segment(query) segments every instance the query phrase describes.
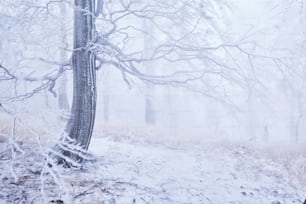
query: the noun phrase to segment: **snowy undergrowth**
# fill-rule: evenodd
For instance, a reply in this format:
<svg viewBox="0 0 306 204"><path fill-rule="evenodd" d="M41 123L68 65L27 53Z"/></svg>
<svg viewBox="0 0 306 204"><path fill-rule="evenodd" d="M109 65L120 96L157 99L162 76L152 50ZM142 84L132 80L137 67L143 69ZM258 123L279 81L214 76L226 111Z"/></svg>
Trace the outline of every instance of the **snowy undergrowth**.
<svg viewBox="0 0 306 204"><path fill-rule="evenodd" d="M161 142L153 142L143 138L138 140L134 137L114 136L99 137L97 135L93 139L89 150L95 155L97 161L93 163L86 163L82 169L67 169L60 167L49 167L46 163L48 148L43 149L36 143L17 144L1 143L0 162L0 203L46 203L60 201L67 203L102 203L106 204L125 203L237 203L251 204L265 203L302 203L306 197L305 174L306 155L299 148L294 151L292 147L255 145L251 143L227 142L204 142L200 144L188 143L169 143L165 145Z"/></svg>

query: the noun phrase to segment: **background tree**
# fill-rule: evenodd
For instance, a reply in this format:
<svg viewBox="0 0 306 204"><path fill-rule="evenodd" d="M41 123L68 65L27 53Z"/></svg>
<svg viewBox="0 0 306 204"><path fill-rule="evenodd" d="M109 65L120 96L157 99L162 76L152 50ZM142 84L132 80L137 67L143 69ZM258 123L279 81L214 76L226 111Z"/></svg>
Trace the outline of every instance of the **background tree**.
<svg viewBox="0 0 306 204"><path fill-rule="evenodd" d="M145 115L145 123L149 125L155 125L156 121L156 114L154 104L154 95L155 90L154 89L154 85L148 81L148 82L145 83ZM144 48L143 52L144 54L144 58L149 58L152 54L153 47L152 45L153 41L152 36L154 36L154 32L152 28L148 26L147 19L144 19L143 28L146 33L144 33ZM154 66L153 68L152 62L148 61L149 62L143 62L144 66L145 74L150 75L152 75L154 71Z"/></svg>
<svg viewBox="0 0 306 204"><path fill-rule="evenodd" d="M59 35L60 37L59 41L62 42L60 50L59 59L60 57L61 66L62 66L68 61L67 56L67 51L64 50L67 45L67 34L66 21L67 16L66 11L66 4L62 3L59 5L61 22L60 33ZM58 85L59 83L58 90L58 98L57 96L59 109L63 112L63 115L67 114L70 111L69 108L68 98L66 89L67 87L67 77L65 72L63 72L61 77L58 80ZM66 116L62 117L63 118Z"/></svg>

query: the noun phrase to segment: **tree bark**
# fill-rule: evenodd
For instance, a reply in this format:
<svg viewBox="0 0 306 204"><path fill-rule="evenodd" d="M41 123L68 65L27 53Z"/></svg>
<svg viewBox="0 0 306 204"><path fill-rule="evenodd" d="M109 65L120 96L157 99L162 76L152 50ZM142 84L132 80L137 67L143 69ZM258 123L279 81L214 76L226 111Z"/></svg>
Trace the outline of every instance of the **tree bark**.
<svg viewBox="0 0 306 204"><path fill-rule="evenodd" d="M79 162L83 160L82 155L88 148L91 138L94 125L96 106L96 82L95 59L95 54L91 48L91 44L94 37L94 17L93 19L94 4L94 0L75 0L74 3L75 8L74 13L74 36L72 61L73 77L73 98L70 117L68 121L62 143L60 146L61 152L61 158L58 159L58 163L69 163L67 159Z"/></svg>

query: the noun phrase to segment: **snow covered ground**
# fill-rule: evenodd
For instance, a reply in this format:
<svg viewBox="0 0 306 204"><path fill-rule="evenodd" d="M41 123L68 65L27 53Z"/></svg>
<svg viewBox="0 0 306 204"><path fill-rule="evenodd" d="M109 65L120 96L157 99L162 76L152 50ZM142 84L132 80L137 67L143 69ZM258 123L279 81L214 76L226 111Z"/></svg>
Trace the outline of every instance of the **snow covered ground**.
<svg viewBox="0 0 306 204"><path fill-rule="evenodd" d="M162 204L172 203L176 204L185 203L205 203L222 204L226 203L261 204L278 204L303 203L306 197L306 166L306 156L301 152L271 155L273 153L245 144L218 142L208 142L204 144L189 144L167 145L142 141L137 141L125 138L97 137L92 140L90 150L98 161L92 163L88 163L81 169L70 169L59 167L48 168L40 151L47 152L34 145L25 144L20 146L21 150L12 151L13 147L4 143L0 143L1 148L0 157L0 203L51 203L114 204L147 203ZM280 149L275 152L285 151Z"/></svg>

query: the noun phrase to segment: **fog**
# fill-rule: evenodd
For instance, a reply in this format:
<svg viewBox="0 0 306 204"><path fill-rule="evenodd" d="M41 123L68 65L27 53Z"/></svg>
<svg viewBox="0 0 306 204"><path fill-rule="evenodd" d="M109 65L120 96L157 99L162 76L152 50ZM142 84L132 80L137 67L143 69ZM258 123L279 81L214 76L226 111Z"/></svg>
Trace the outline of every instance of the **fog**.
<svg viewBox="0 0 306 204"><path fill-rule="evenodd" d="M128 129L141 137L146 135L173 140L202 141L216 139L250 140L260 142L286 141L292 143L305 141L305 97L304 93L305 79L304 37L303 6L298 2L294 3L266 1L236 1L220 3L214 2L205 4L211 8L202 11L203 18L197 19L196 13L183 14L189 10L179 12L177 19L157 17L154 22L130 15L117 23L117 32L109 38L113 44L123 49L126 57L143 57L151 60L136 61L137 69L153 77L138 76L124 71L113 64L100 62L101 66L97 72L97 109L95 122L94 135L109 134L106 130ZM73 8L70 3L64 3L65 13L60 12L61 3L5 1L1 3L1 75L1 120L10 121L12 117L22 117L26 123L36 129L52 125L62 127L66 123L59 119L62 114L69 115L69 110L59 110L57 90L65 90L71 108L73 84L71 68L68 67L64 74L54 81L47 81L57 73L61 63L69 63L71 54L73 19ZM107 32L112 26L99 17L96 21L96 28L99 33ZM146 114L154 114L154 120L151 125L146 119ZM120 10L120 5L115 3L108 8ZM54 137L62 131L58 128L52 133ZM189 12L202 12L196 9ZM146 109L149 100L150 110ZM188 20L184 19L185 14Z"/></svg>
<svg viewBox="0 0 306 204"><path fill-rule="evenodd" d="M0 203L100 203L109 204L124 203L269 203L273 204L305 202L306 162L305 150L306 140L306 59L305 54L306 30L304 1L266 0L88 0L39 0L0 0L0 190Z"/></svg>

